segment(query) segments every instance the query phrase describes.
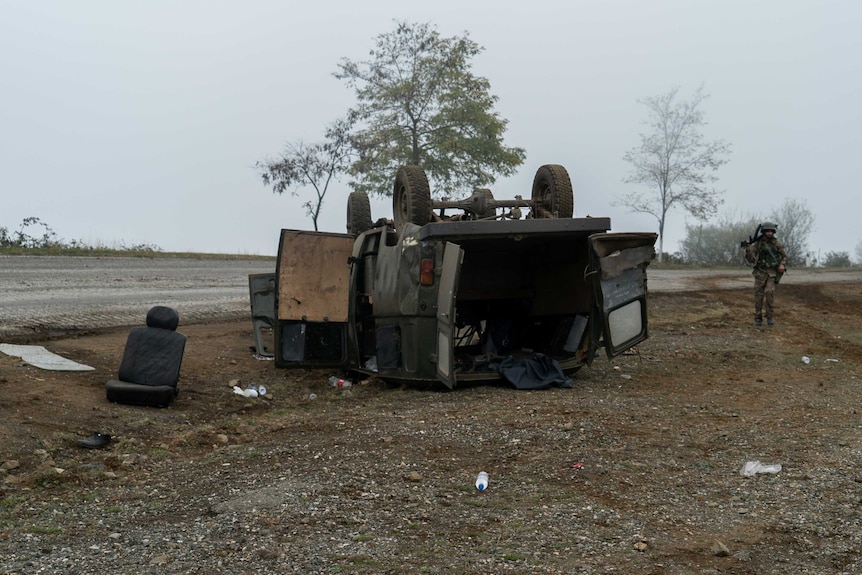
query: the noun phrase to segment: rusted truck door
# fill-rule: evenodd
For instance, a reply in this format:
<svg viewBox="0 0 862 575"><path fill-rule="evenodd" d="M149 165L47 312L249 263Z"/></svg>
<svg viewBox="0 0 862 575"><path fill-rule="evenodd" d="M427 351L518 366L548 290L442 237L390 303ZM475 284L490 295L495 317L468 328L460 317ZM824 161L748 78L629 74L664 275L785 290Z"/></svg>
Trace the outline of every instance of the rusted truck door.
<svg viewBox="0 0 862 575"><path fill-rule="evenodd" d="M353 235L291 230L282 230L279 246L276 270L276 297L275 362L277 367L348 367L350 358L347 335L349 314L350 261L354 240Z"/></svg>
<svg viewBox="0 0 862 575"><path fill-rule="evenodd" d="M463 250L457 245L447 242L444 251L443 262L439 282L437 298L437 373L439 380L451 389L455 387L456 381L454 369L454 341L456 300L457 288L464 256Z"/></svg>
<svg viewBox="0 0 862 575"><path fill-rule="evenodd" d="M648 337L647 312L647 283L646 268L655 255L654 245L657 238L656 233L600 233L589 236L590 250L590 280L593 297L593 308L591 326L592 349L588 357L593 359L599 340L603 341L607 356L611 358L634 346Z"/></svg>

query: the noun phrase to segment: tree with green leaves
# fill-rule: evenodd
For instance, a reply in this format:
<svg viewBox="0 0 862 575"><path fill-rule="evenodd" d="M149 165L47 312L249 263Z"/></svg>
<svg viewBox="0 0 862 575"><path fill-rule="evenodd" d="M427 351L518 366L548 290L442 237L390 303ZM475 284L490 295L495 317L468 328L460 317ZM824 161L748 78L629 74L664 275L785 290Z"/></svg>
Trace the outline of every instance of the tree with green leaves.
<svg viewBox="0 0 862 575"><path fill-rule="evenodd" d="M435 196L455 196L458 192L491 185L498 176L511 176L527 156L522 148L504 146L503 138L508 123L493 110L498 98L490 93L490 81L473 73L471 60L484 50L467 36L442 37L432 25L396 22L395 30L379 36L368 60L354 61L345 58L339 64L335 77L342 80L355 91L357 103L348 114L354 126L349 138L355 155L349 169L352 180L350 184L355 190L378 195L392 195L393 176L401 165L421 166L427 173Z"/></svg>
<svg viewBox="0 0 862 575"><path fill-rule="evenodd" d="M299 196L299 189L310 186L315 192L314 198L303 203L306 213L313 221L314 230L318 231L318 220L330 183L346 170L351 158L351 151L348 141L350 125L347 120L338 120L326 129L326 141L321 143L307 144L300 140L294 143L286 143L284 151L280 157L257 162L256 167L259 171L264 185L271 186L274 193L282 194L289 190L292 196Z"/></svg>
<svg viewBox="0 0 862 575"><path fill-rule="evenodd" d="M705 221L716 213L723 200L719 197L721 192L710 186L718 179L714 172L729 161L730 145L722 140L706 141L701 130L707 123L701 105L707 97L701 85L689 100L678 100L679 87L664 94L638 101L647 107L649 114L647 122L650 132L642 135L640 145L628 151L623 159L632 165L632 172L622 181L641 185L647 188L630 192L611 203L627 207L630 211L652 215L658 223L659 239L659 262L663 251L664 232L668 214L673 208L681 208L699 220Z"/></svg>

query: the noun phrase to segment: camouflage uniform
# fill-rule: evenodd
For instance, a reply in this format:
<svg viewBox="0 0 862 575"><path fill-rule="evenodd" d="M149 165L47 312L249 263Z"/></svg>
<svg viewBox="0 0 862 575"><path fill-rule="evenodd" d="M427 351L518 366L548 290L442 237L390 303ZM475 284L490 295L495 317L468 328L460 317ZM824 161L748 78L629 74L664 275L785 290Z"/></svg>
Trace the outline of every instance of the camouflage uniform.
<svg viewBox="0 0 862 575"><path fill-rule="evenodd" d="M770 238L764 235L761 239L747 246L745 254L746 260L752 264L755 283L755 321L757 325L761 325L763 317L763 305L765 301L765 313L768 325L773 325L774 311L774 295L775 287L783 273L779 271L779 266L786 266L787 257L783 244L774 235Z"/></svg>

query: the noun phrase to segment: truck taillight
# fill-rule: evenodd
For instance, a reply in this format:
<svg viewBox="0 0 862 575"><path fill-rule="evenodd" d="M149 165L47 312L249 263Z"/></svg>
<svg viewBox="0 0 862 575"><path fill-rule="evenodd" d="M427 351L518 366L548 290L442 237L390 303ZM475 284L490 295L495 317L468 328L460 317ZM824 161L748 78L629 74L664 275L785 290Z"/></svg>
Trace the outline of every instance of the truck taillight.
<svg viewBox="0 0 862 575"><path fill-rule="evenodd" d="M433 285L434 279L434 268L432 259L422 259L420 266L420 285L427 286Z"/></svg>

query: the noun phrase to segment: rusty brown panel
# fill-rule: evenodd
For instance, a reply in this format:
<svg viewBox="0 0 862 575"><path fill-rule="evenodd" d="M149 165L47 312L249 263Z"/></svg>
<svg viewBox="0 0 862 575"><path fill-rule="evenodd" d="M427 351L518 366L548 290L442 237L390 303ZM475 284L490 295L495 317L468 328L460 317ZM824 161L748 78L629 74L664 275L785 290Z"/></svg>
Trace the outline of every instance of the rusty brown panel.
<svg viewBox="0 0 862 575"><path fill-rule="evenodd" d="M611 279L617 277L627 270L635 267L643 263L649 262L653 259L654 253L654 248L650 245L627 249L624 249L609 256L600 259L600 263L603 280Z"/></svg>
<svg viewBox="0 0 862 575"><path fill-rule="evenodd" d="M353 237L340 234L283 230L279 252L278 273L278 304L277 315L279 320L296 320L346 322L348 317L349 277L350 267L348 261L352 253Z"/></svg>

